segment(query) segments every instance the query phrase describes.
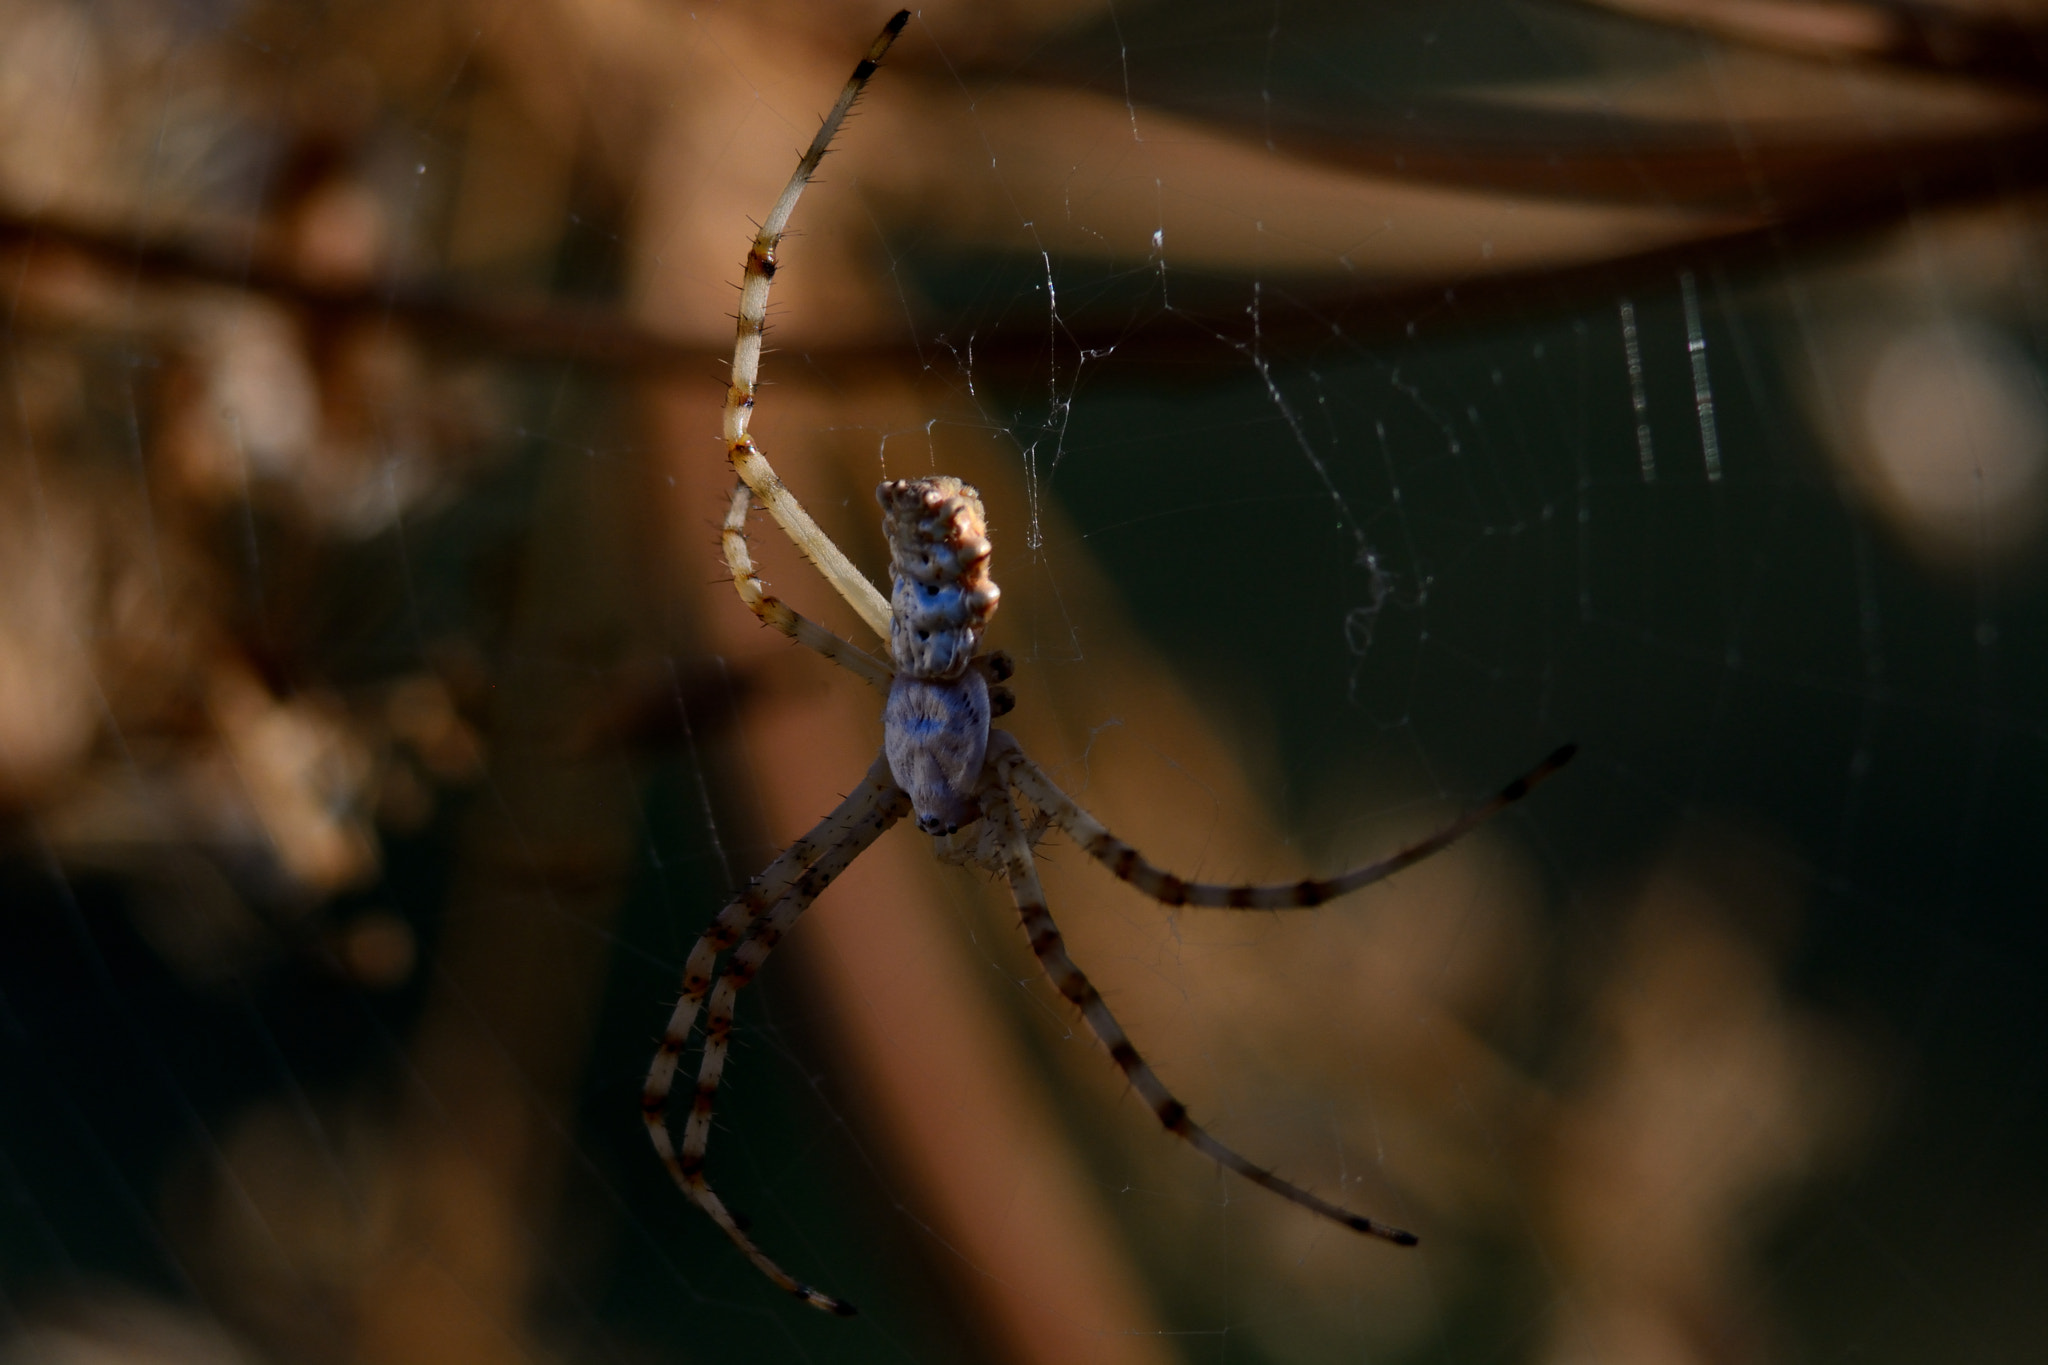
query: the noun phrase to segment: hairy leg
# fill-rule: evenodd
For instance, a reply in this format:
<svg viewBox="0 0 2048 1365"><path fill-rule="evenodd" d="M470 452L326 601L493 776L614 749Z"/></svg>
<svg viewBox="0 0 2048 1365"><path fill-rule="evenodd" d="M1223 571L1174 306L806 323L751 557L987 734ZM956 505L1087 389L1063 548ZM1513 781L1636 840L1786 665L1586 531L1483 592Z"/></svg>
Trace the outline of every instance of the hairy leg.
<svg viewBox="0 0 2048 1365"><path fill-rule="evenodd" d="M733 955L710 1000L705 1026L705 1044L680 1156L672 1168L689 1197L715 1221L749 1260L780 1288L815 1307L844 1316L855 1312L851 1305L793 1279L756 1246L710 1186L703 1172L717 1090L727 1061L737 993L752 981L771 952L816 897L884 832L910 810L908 797L893 786L862 811L858 822L793 883L788 892L766 917L756 920Z"/></svg>
<svg viewBox="0 0 2048 1365"><path fill-rule="evenodd" d="M881 639L889 636L890 609L886 597L856 569L795 499L754 444L747 430L755 399L769 291L776 265L775 253L798 198L808 184L849 109L908 20L908 10L892 17L853 73L758 232L745 263L730 384L723 419L723 436L734 470L790 538Z"/></svg>
<svg viewBox="0 0 2048 1365"><path fill-rule="evenodd" d="M753 492L744 480L737 480L721 533L724 555L739 597L759 619L784 634L841 665L886 694L894 675L886 663L796 612L766 590L754 569L746 537L746 519L753 503Z"/></svg>
<svg viewBox="0 0 2048 1365"><path fill-rule="evenodd" d="M1439 852L1528 794L1536 785L1561 769L1575 755L1575 745L1562 746L1535 768L1506 785L1495 796L1465 812L1430 835L1382 859L1326 879L1306 879L1292 884L1234 885L1185 881L1148 861L1134 847L1117 838L1061 790L1005 731L992 731L988 754L1006 785L1015 788L1091 857L1150 897L1170 906L1270 909L1311 907L1384 879Z"/></svg>
<svg viewBox="0 0 2048 1365"><path fill-rule="evenodd" d="M827 817L783 851L701 934L685 962L681 996L674 1008L643 1088L643 1117L656 1150L679 1183L688 1191L667 1125L666 1110L678 1061L702 1004L712 988L717 954L737 944L767 908L785 900L794 884L825 856L859 838L865 821L897 791L884 760L878 757L862 783Z"/></svg>
<svg viewBox="0 0 2048 1365"><path fill-rule="evenodd" d="M1406 1246L1417 1243L1414 1235L1344 1209L1247 1160L1198 1125L1138 1053L1100 995L1072 959L1047 906L1021 819L1007 789L993 783L983 796L985 817L996 824L1003 848L1002 860L1031 948L1057 990L1079 1010L1089 1027L1164 1127L1225 1167L1291 1202L1353 1230Z"/></svg>

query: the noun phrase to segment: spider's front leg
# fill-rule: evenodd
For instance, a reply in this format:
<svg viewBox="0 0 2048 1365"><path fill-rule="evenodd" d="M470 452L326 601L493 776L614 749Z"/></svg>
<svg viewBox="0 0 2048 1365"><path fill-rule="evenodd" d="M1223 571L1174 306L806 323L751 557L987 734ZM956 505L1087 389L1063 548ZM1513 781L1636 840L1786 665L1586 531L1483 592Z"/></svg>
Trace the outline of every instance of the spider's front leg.
<svg viewBox="0 0 2048 1365"><path fill-rule="evenodd" d="M757 1249L707 1183L702 1171L713 1101L724 1066L735 994L758 972L761 963L802 911L863 851L908 811L908 801L889 775L885 759L878 757L862 783L826 818L777 857L742 895L726 906L693 946L684 970L683 993L673 1011L643 1088L642 1113L652 1144L679 1187L715 1221L762 1272L783 1289L824 1310L848 1315L851 1306L798 1282ZM681 1153L675 1151L666 1116L674 1075L689 1033L708 993L711 997L705 1048ZM719 951L739 945L714 995L712 974Z"/></svg>
<svg viewBox="0 0 2048 1365"><path fill-rule="evenodd" d="M1418 1243L1415 1235L1340 1207L1246 1159L1195 1122L1140 1055L1102 997L1068 953L1037 876L1026 829L995 762L991 760L989 778L980 795L981 808L1002 849L996 868L1007 875L1030 947L1055 987L1076 1009L1165 1129L1186 1141L1225 1168L1314 1213L1354 1230L1404 1246Z"/></svg>
<svg viewBox="0 0 2048 1365"><path fill-rule="evenodd" d="M826 852L841 845L856 827L863 814L896 787L879 757L863 781L834 811L781 852L702 932L687 958L682 977L682 988L643 1088L643 1113L658 1151L673 1170L674 1161L664 1115L676 1065L703 1001L712 987L716 955L736 945L760 915L787 895L793 883Z"/></svg>
<svg viewBox="0 0 2048 1365"><path fill-rule="evenodd" d="M705 1042L682 1148L674 1167L689 1197L709 1215L748 1259L780 1288L819 1309L842 1316L854 1315L854 1306L793 1278L758 1248L709 1184L703 1170L715 1101L729 1051L737 994L755 978L766 959L812 902L866 849L910 810L904 793L891 783L868 800L839 844L827 851L794 882L787 894L767 916L757 919L733 955L710 1000L705 1025Z"/></svg>
<svg viewBox="0 0 2048 1365"><path fill-rule="evenodd" d="M989 748L990 760L1006 784L1023 794L1041 814L1108 870L1165 905L1247 909L1309 908L1373 884L1440 852L1527 795L1534 787L1563 768L1575 756L1577 745L1565 744L1489 798L1422 838L1377 861L1325 878L1278 884L1224 884L1186 881L1149 861L1133 846L1119 839L1063 791L1006 733L996 731Z"/></svg>

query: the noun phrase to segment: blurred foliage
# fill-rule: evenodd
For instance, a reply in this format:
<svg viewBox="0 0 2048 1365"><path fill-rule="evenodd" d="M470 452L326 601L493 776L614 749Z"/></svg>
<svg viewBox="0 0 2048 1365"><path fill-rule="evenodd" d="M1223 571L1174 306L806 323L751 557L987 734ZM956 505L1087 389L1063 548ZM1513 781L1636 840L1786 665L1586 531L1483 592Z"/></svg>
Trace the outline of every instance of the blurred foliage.
<svg viewBox="0 0 2048 1365"><path fill-rule="evenodd" d="M779 278L761 428L783 474L868 566L873 480L929 465L973 477L991 498L1023 741L1117 829L1189 874L1289 876L1371 855L1570 736L1584 756L1509 822L1356 905L1308 917L1167 915L1049 849L1053 909L1148 1054L1233 1143L1426 1236L1419 1255L1364 1249L1215 1174L1161 1135L1045 987L986 888L894 855L818 910L747 1007L712 1159L766 1246L866 1310L843 1324L780 1300L665 1180L633 1103L682 958L723 897L848 784L874 741L869 697L758 636L719 583L710 529L728 484L711 438L740 251L877 14L796 0L687 12L658 4L21 0L0 10L0 234L9 415L0 426L0 1359L41 1360L884 1359L1746 1361L1803 1356L2032 1358L2048 1337L2031 1281L2048 1215L2042 858L2048 653L2042 14L1875 4L940 6L921 11L803 208ZM822 585L770 544L782 592L830 617Z"/></svg>

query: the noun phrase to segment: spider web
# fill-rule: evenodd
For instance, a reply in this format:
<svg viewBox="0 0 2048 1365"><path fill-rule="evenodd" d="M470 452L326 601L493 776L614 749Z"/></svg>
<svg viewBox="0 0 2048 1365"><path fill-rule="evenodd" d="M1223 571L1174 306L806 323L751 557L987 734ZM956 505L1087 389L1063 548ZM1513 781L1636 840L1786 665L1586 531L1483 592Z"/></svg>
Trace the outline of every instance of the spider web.
<svg viewBox="0 0 2048 1365"><path fill-rule="evenodd" d="M721 580L713 530L730 484L714 439L740 252L880 13L619 6L25 0L0 14L0 241L9 280L1 546L0 1357L10 1360L718 1359L1667 1362L2038 1357L2048 1333L2033 1285L2048 1222L2041 1006L2048 435L2038 19L1849 7L1083 5L1049 18L921 11L858 109L783 249L756 430L780 473L859 565L881 569L870 491L878 478L960 473L989 501L1022 744L1111 827L1184 876L1289 880L1378 855L1575 739L1577 763L1468 843L1377 890L1304 916L1166 912L1050 836L1040 848L1053 914L1143 1053L1218 1136L1316 1190L1423 1236L1412 1253L1353 1237L1216 1171L1160 1130L1037 973L1000 889L895 831L820 901L743 1002L709 1170L771 1256L863 1310L838 1322L781 1299L665 1179L633 1106L689 944L736 887L858 780L880 737L869 690L756 627ZM776 592L855 640L862 628L761 517L753 541Z"/></svg>

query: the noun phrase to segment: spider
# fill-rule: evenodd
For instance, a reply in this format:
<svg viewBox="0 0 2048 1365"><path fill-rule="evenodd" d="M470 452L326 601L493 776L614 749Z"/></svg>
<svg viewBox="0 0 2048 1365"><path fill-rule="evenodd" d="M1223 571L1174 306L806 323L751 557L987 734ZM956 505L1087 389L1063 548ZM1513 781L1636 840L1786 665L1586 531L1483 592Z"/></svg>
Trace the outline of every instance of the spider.
<svg viewBox="0 0 2048 1365"><path fill-rule="evenodd" d="M1573 757L1571 744L1434 833L1374 863L1327 878L1269 886L1190 883L1156 866L1079 807L991 719L1012 709L1009 657L978 648L999 600L983 506L977 490L949 476L883 482L876 491L891 556L892 594L885 600L789 493L748 434L777 247L794 208L853 103L908 20L906 10L892 17L858 65L760 228L746 259L722 434L737 478L722 529L722 551L738 595L760 620L860 677L884 695L885 745L858 787L829 815L778 855L698 938L685 963L681 993L643 1086L643 1117L654 1146L679 1187L777 1287L824 1311L850 1317L853 1306L795 1279L761 1251L705 1179L705 1159L716 1092L726 1063L737 997L806 908L871 844L908 814L948 861L972 863L1008 879L1031 948L1056 989L1077 1011L1163 1127L1228 1169L1319 1216L1401 1246L1416 1245L1415 1235L1340 1207L1244 1158L1196 1123L1136 1050L1105 1002L1069 955L1041 890L1031 851L1045 833L1056 828L1115 875L1168 907L1309 908L1385 878L1441 850L1520 798ZM745 525L756 500L889 648L888 663L807 619L767 592L752 565ZM682 1049L708 999L701 1058L679 1153L665 1117Z"/></svg>

